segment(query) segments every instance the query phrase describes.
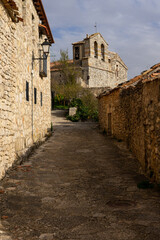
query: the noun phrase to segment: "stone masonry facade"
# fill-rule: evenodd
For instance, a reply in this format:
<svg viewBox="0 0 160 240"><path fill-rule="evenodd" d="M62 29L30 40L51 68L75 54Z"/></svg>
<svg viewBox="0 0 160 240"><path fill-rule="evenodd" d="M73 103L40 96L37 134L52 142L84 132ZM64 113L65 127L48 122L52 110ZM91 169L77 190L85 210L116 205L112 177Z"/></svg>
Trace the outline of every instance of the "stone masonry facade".
<svg viewBox="0 0 160 240"><path fill-rule="evenodd" d="M120 85L116 88L110 91L103 93L99 95L99 122L102 129L106 131L107 134L115 137L120 140L126 141L128 146L139 161L142 167L143 171L148 177L157 182L160 183L160 139L159 135L160 131L160 64L157 64L147 71L125 83Z"/></svg>
<svg viewBox="0 0 160 240"><path fill-rule="evenodd" d="M8 4L6 0L0 0L0 179L4 176L7 169L12 166L12 165L19 155L20 156L30 147L36 142L40 140L47 134L47 130L51 127L51 107L50 84L50 57L48 57L46 64L48 68L47 73L47 77L40 76L39 61L35 60L32 66L32 57L33 53L36 58L39 58L39 51L40 45L44 40L47 37L50 43L53 43L53 39L44 11L42 3L40 0L35 2L31 0L12 0ZM42 12L45 16L45 20L43 24L37 11L37 5Z"/></svg>
<svg viewBox="0 0 160 240"><path fill-rule="evenodd" d="M80 82L83 87L89 88L93 90L98 89L108 88L114 88L119 84L127 80L127 72L128 68L127 67L117 53L112 52L108 50L108 43L104 39L100 33L96 33L91 35L87 35L84 40L79 42L73 43L73 63L82 71L81 77L76 81ZM52 82L57 81L62 81L63 77L57 66L58 66L57 62L53 62L51 65Z"/></svg>

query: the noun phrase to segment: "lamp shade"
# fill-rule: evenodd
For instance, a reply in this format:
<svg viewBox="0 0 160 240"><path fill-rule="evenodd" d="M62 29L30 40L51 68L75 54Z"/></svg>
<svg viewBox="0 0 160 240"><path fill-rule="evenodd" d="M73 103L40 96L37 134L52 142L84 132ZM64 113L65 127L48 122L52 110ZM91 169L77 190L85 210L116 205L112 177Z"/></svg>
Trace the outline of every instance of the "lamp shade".
<svg viewBox="0 0 160 240"><path fill-rule="evenodd" d="M50 46L50 44L47 38L46 38L44 42L42 44L43 51L47 56L49 54Z"/></svg>

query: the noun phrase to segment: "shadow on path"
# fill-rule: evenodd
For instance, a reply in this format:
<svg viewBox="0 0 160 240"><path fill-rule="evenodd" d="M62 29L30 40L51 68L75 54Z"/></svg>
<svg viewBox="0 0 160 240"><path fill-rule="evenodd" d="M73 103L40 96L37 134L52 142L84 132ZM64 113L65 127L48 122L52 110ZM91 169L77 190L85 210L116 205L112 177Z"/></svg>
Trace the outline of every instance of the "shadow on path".
<svg viewBox="0 0 160 240"><path fill-rule="evenodd" d="M7 220L3 220L3 225L10 233L13 240L34 240L38 239L45 240L132 240L160 240L160 194L153 189L141 190L137 188L137 182L145 178L138 173L138 164L129 151L124 148L118 148L111 139L99 133L96 123L72 123L68 121L62 116L62 112L52 112L52 119L55 131L52 137L34 153L27 162L20 166L18 166L0 183L6 193L1 195L0 204L1 215L8 216Z"/></svg>

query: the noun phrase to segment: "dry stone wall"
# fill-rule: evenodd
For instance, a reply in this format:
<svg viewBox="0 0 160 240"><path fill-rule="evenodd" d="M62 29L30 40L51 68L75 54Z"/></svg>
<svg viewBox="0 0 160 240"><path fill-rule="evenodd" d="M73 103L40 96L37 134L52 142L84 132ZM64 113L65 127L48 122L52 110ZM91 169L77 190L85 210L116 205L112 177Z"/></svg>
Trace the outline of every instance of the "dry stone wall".
<svg viewBox="0 0 160 240"><path fill-rule="evenodd" d="M99 119L101 128L105 130L108 134L113 136L119 139L126 141L128 146L137 158L141 164L143 171L151 178L159 183L160 183L160 136L159 138L160 129L160 79L155 79L157 80L142 82L141 80L136 86L132 86L126 89L122 89L118 88L111 92L107 95L100 97L99 102Z"/></svg>
<svg viewBox="0 0 160 240"><path fill-rule="evenodd" d="M33 1L29 0L24 1L16 0L16 3L19 9L20 14L24 18L24 22L13 23L1 1L0 3L0 178L4 176L5 172L14 162L17 156L21 156L25 149L29 148L33 143L39 141L44 137L51 125L51 107L50 84L50 60L48 56L48 73L47 77L41 78L39 75L39 61L34 61L33 70L32 69L32 52L34 52L35 57L39 58L39 46L44 40L45 36L43 35L39 38L39 17L33 4ZM29 85L29 101L26 100L26 80ZM34 104L34 88L37 88L37 97L36 104ZM41 97L42 99L42 107L41 104Z"/></svg>

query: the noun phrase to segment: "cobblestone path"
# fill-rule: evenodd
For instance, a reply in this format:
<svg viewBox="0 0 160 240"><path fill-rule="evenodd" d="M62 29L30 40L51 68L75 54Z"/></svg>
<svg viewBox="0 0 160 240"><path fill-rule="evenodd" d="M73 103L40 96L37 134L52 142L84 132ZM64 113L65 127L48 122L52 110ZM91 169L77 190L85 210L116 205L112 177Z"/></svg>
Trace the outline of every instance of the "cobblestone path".
<svg viewBox="0 0 160 240"><path fill-rule="evenodd" d="M157 190L153 189L142 190L137 188L137 183L145 178L138 173L138 164L129 152L124 148L117 146L116 141L108 138L100 133L95 123L71 123L65 120L61 116L61 111L56 111L53 116L54 124L54 135L34 153L28 161L12 170L0 184L1 188L0 199L0 215L1 219L0 228L0 240L34 240L38 239L43 240L160 240L160 194Z"/></svg>

